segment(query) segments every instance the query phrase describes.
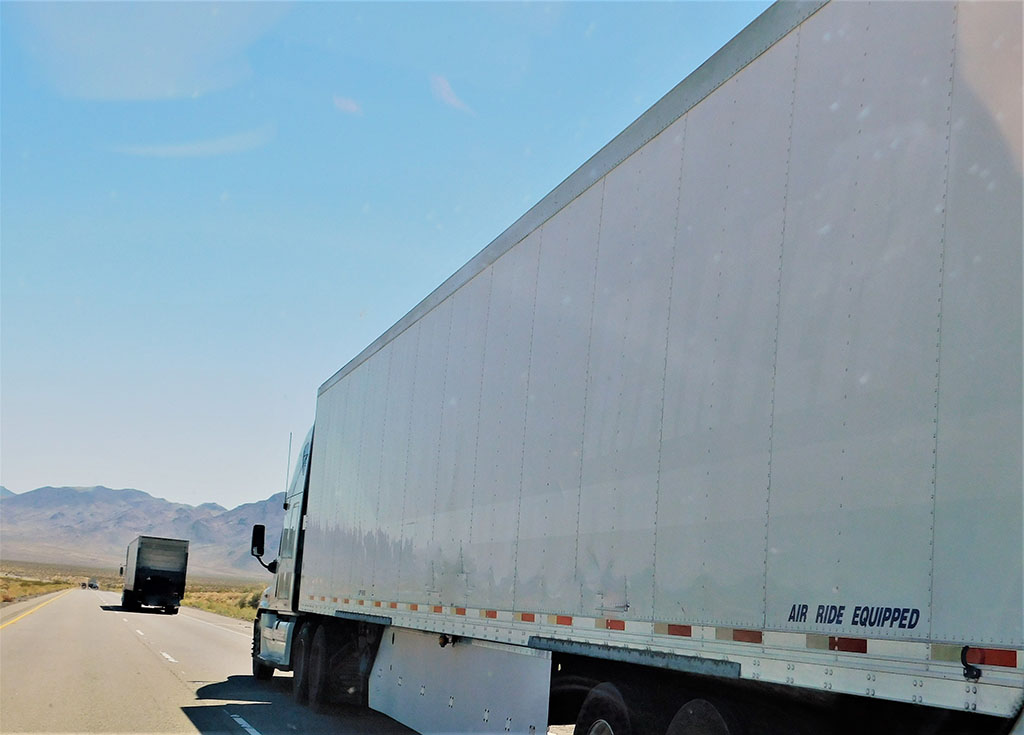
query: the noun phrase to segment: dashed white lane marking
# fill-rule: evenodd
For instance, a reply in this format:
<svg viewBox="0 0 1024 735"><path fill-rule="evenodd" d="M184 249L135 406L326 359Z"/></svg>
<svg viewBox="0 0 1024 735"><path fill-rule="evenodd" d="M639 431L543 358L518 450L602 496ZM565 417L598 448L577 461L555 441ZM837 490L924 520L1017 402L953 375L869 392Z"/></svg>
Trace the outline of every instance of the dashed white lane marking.
<svg viewBox="0 0 1024 735"><path fill-rule="evenodd" d="M136 631L140 636L144 636L145 634L140 630L136 629Z"/></svg>
<svg viewBox="0 0 1024 735"><path fill-rule="evenodd" d="M129 622L127 618L123 618L124 622Z"/></svg>
<svg viewBox="0 0 1024 735"><path fill-rule="evenodd" d="M177 663L179 662L167 653L161 651L161 655L170 662L173 663Z"/></svg>
<svg viewBox="0 0 1024 735"><path fill-rule="evenodd" d="M261 735L261 733L250 725L242 718L240 716L228 713L231 718L244 730L250 735Z"/></svg>

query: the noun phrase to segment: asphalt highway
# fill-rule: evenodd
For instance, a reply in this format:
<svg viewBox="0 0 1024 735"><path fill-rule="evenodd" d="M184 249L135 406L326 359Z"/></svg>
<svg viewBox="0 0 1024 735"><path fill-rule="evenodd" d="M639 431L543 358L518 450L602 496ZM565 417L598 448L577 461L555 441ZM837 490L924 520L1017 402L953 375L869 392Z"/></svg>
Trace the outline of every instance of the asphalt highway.
<svg viewBox="0 0 1024 735"><path fill-rule="evenodd" d="M184 607L177 615L121 611L119 594L88 589L71 589L4 607L0 612L0 733L192 733L242 735L325 733L361 735L398 735L412 732L386 716L363 708L340 706L320 715L291 701L291 675L278 672L270 682L256 682L250 675L251 624Z"/></svg>

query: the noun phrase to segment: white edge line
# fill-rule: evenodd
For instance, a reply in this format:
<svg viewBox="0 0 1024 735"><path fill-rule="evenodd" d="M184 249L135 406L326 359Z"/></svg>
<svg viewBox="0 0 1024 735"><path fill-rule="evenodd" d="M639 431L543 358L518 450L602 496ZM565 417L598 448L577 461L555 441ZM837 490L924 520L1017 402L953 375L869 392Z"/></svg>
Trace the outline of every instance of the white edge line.
<svg viewBox="0 0 1024 735"><path fill-rule="evenodd" d="M244 719L237 715L228 713L231 718L244 730L250 735L262 735L260 732L247 723Z"/></svg>
<svg viewBox="0 0 1024 735"><path fill-rule="evenodd" d="M220 629L220 630L247 638L247 639L251 637L251 633L242 633L231 629L221 625L219 625L205 621L191 615L187 615L183 618L196 622Z"/></svg>
<svg viewBox="0 0 1024 735"><path fill-rule="evenodd" d="M162 651L161 650L161 655L171 663L177 663L179 662L167 653Z"/></svg>
<svg viewBox="0 0 1024 735"><path fill-rule="evenodd" d="M136 632L141 636L143 636L145 635L141 630L137 629L136 628Z"/></svg>

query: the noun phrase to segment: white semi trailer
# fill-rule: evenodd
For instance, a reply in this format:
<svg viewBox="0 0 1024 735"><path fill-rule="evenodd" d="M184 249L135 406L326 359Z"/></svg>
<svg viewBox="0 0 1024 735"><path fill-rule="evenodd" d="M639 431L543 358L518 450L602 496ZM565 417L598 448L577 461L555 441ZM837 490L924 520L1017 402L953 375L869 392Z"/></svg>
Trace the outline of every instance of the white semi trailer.
<svg viewBox="0 0 1024 735"><path fill-rule="evenodd" d="M253 668L257 678L292 669L295 695L317 707L338 698L358 699L423 733L544 733L550 723L576 722L576 734L763 733L1005 731L1020 710L1024 688L1022 425L1022 266L1021 3L815 3L775 4L321 387L315 421L289 492L276 576L255 622ZM252 550L262 556L263 528L256 528Z"/></svg>

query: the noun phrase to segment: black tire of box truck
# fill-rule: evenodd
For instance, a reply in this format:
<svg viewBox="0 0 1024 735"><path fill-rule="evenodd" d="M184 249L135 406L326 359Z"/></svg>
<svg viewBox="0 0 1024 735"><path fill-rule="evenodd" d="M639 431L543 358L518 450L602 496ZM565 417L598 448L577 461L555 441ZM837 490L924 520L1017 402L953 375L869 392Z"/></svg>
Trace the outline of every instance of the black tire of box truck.
<svg viewBox="0 0 1024 735"><path fill-rule="evenodd" d="M138 605L134 597L133 593L125 589L122 593L121 606L122 610L129 611L138 609Z"/></svg>
<svg viewBox="0 0 1024 735"><path fill-rule="evenodd" d="M325 625L319 625L313 635L308 658L308 698L310 707L317 713L323 713L331 701L330 655L332 640Z"/></svg>
<svg viewBox="0 0 1024 735"><path fill-rule="evenodd" d="M573 733L577 735L631 735L632 731L627 706L618 688L613 684L606 682L596 686L588 693L578 714Z"/></svg>
<svg viewBox="0 0 1024 735"><path fill-rule="evenodd" d="M174 615L178 613L178 608L173 606L168 606L164 608L165 613L172 615Z"/></svg>
<svg viewBox="0 0 1024 735"><path fill-rule="evenodd" d="M735 719L728 708L718 706L707 700L699 698L695 698L683 705L677 712L670 723L665 735L738 735L741 731L741 726Z"/></svg>
<svg viewBox="0 0 1024 735"><path fill-rule="evenodd" d="M255 680L265 681L272 678L274 671L274 667L265 663L257 658L260 651L261 640L260 635L260 623L258 617L254 622L254 628L252 646L252 674Z"/></svg>
<svg viewBox="0 0 1024 735"><path fill-rule="evenodd" d="M312 623L302 624L295 636L292 653L292 692L294 700L300 704L308 704L309 692L309 671L308 667L310 650L314 631Z"/></svg>

